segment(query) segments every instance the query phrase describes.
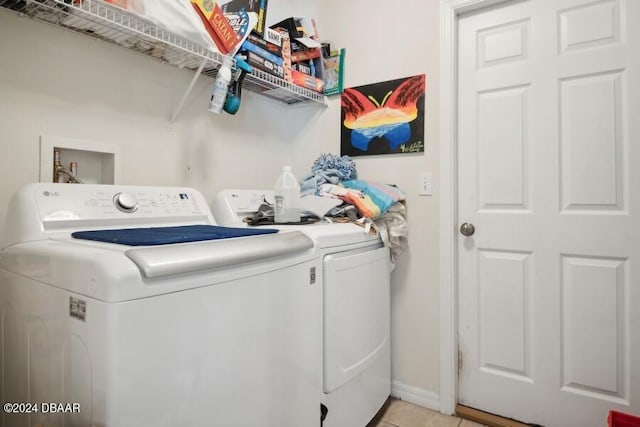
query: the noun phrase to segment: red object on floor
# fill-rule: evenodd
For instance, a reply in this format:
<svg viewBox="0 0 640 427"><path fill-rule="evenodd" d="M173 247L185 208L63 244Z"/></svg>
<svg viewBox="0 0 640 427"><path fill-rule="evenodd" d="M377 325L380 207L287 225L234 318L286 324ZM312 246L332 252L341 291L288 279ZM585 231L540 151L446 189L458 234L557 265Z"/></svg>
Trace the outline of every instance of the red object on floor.
<svg viewBox="0 0 640 427"><path fill-rule="evenodd" d="M609 411L608 422L608 427L640 427L640 417L636 416L615 411Z"/></svg>

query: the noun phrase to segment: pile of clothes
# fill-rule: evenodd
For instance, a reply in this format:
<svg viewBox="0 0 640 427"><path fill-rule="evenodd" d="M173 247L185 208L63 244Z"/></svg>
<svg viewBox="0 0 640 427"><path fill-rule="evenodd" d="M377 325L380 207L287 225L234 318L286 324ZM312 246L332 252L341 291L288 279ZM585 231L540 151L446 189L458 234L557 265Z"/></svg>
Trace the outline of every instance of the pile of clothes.
<svg viewBox="0 0 640 427"><path fill-rule="evenodd" d="M403 192L396 186L358 179L354 161L348 156L339 156L331 154L322 154L313 164L310 173L302 179L300 186L301 190L301 196L314 195L341 199L343 203L329 211L327 216L335 220L344 220L351 221L363 226L367 229L371 228L379 233L385 245L390 248L392 263L407 248L408 228L406 217L405 197Z"/></svg>

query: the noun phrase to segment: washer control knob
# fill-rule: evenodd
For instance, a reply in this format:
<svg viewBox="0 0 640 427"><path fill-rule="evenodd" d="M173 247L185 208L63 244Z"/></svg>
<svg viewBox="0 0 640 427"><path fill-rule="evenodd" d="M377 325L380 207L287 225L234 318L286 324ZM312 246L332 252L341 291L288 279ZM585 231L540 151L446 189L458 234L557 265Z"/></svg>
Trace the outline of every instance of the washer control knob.
<svg viewBox="0 0 640 427"><path fill-rule="evenodd" d="M127 213L131 213L136 211L138 207L138 203L137 199L134 194L126 193L117 193L113 199L114 204L116 208L123 212Z"/></svg>

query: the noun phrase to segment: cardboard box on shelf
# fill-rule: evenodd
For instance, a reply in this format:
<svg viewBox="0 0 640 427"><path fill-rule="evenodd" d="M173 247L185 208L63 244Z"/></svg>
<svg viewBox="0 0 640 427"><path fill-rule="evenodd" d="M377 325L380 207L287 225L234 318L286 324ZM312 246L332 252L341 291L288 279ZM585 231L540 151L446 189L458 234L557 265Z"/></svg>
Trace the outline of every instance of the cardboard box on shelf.
<svg viewBox="0 0 640 427"><path fill-rule="evenodd" d="M288 81L292 81L292 66L290 44L290 40L289 35L287 31L279 28L275 30L280 34L281 42L281 55L283 59L283 67L284 79Z"/></svg>
<svg viewBox="0 0 640 427"><path fill-rule="evenodd" d="M282 49L281 44L276 45L276 44L270 42L259 36L254 34L250 34L247 39L251 43L265 50L274 55L281 57L282 55ZM277 37L280 37L279 33ZM274 31L273 29L269 31Z"/></svg>
<svg viewBox="0 0 640 427"><path fill-rule="evenodd" d="M324 69L324 94L329 96L343 93L344 60L346 52L344 48L337 51L331 51L328 57L323 57Z"/></svg>
<svg viewBox="0 0 640 427"><path fill-rule="evenodd" d="M253 43L249 40L245 40L242 45L241 50L242 51L252 52L258 55L263 58L268 60L273 63L278 65L282 65L283 61L281 56L275 54L270 52L263 48Z"/></svg>
<svg viewBox="0 0 640 427"><path fill-rule="evenodd" d="M320 79L300 72L292 69L292 83L297 85L303 87L322 93L323 91L323 81Z"/></svg>
<svg viewBox="0 0 640 427"><path fill-rule="evenodd" d="M300 52L292 52L292 68L298 71L324 81L324 62L319 49L313 49ZM305 53L302 56L301 53Z"/></svg>
<svg viewBox="0 0 640 427"><path fill-rule="evenodd" d="M290 38L296 38L305 36L305 30L303 25L302 18L289 17L271 26L270 28L275 28L279 27L288 31Z"/></svg>
<svg viewBox="0 0 640 427"><path fill-rule="evenodd" d="M205 27L222 54L227 54L234 51L240 41L238 35L233 29L224 15L220 7L215 1L209 0L191 0L191 3L201 19Z"/></svg>
<svg viewBox="0 0 640 427"><path fill-rule="evenodd" d="M310 49L300 50L292 52L291 56L292 62L307 61L312 59L321 58L321 49L313 48L315 49Z"/></svg>
<svg viewBox="0 0 640 427"><path fill-rule="evenodd" d="M257 14L253 12L247 12L244 10L230 14L225 14L225 16L236 33L237 33L239 41L234 50L229 52L230 55L234 55L240 50L242 45L248 37L252 35L252 31L258 20Z"/></svg>
<svg viewBox="0 0 640 427"><path fill-rule="evenodd" d="M247 63L253 67L260 70L264 71L273 75L280 78L284 78L284 71L283 66L274 63L260 56L253 52L250 51L246 52L247 59Z"/></svg>
<svg viewBox="0 0 640 427"><path fill-rule="evenodd" d="M265 31L262 37L266 41L277 46L282 47L282 34L287 33L288 38L288 32L284 29L275 27L273 28L265 28Z"/></svg>
<svg viewBox="0 0 640 427"><path fill-rule="evenodd" d="M294 70L298 71L307 75L312 75L311 67L307 64L303 62L297 62L292 64L292 70Z"/></svg>
<svg viewBox="0 0 640 427"><path fill-rule="evenodd" d="M320 48L321 44L317 41L318 37L317 32L315 29L315 23L312 19L311 21L314 25L310 26L305 18L299 18L291 17L271 26L271 28L284 28L289 34L290 40L292 48L292 52L305 48L309 49Z"/></svg>
<svg viewBox="0 0 640 427"><path fill-rule="evenodd" d="M263 37L265 30L266 14L267 12L268 0L232 0L221 5L221 8L224 14L230 14L239 12L243 7L246 12L255 12L258 16L258 22L252 31Z"/></svg>

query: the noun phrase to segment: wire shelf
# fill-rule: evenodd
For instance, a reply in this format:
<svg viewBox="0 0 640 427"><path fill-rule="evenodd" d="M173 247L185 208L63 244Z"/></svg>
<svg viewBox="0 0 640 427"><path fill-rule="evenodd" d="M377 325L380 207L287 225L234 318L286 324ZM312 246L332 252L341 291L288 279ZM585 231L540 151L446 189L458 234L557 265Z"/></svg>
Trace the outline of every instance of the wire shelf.
<svg viewBox="0 0 640 427"><path fill-rule="evenodd" d="M200 71L204 75L214 78L223 57L220 53L213 51L202 45L174 34L159 27L135 14L99 0L0 0L0 7L9 9L32 18L111 42L182 68ZM287 104L293 104L311 102L325 105L324 95L296 85L256 69L244 79L244 88Z"/></svg>

